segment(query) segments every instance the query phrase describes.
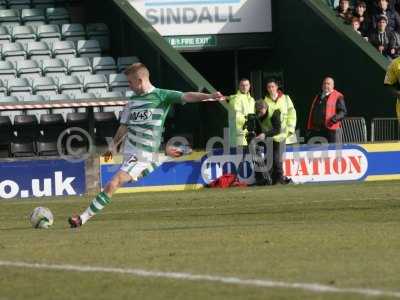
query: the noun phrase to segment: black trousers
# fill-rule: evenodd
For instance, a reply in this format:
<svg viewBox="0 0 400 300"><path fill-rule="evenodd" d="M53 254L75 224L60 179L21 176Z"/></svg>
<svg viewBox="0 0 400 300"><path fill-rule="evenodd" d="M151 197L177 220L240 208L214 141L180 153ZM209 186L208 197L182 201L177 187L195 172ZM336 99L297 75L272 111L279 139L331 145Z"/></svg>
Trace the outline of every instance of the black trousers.
<svg viewBox="0 0 400 300"><path fill-rule="evenodd" d="M262 167L262 169L258 168L257 170L260 174L263 173L268 172L273 181L278 180L282 178L284 173L283 168L283 154L286 150L286 141L278 142L274 141L267 146L272 145L272 153L270 148L268 152L268 150L265 143L258 143L256 147L255 155L253 155L253 162L255 166ZM270 163L272 158L272 164L268 164L269 161ZM266 175L258 175L261 177Z"/></svg>
<svg viewBox="0 0 400 300"><path fill-rule="evenodd" d="M273 163L271 172L271 176L274 181L278 180L282 178L284 173L283 168L283 154L286 150L286 141L278 142L273 141Z"/></svg>
<svg viewBox="0 0 400 300"><path fill-rule="evenodd" d="M329 143L335 143L337 144L342 143L342 129L332 130L326 129L323 129L319 130L309 130L307 134L307 142L318 143L323 143L327 141ZM317 139L318 137L322 139Z"/></svg>

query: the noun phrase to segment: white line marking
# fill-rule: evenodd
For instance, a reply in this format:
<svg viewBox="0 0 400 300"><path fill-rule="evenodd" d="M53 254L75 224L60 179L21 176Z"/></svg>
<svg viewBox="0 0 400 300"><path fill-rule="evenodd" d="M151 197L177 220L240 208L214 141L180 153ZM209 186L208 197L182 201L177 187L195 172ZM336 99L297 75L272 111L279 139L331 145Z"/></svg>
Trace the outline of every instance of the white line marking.
<svg viewBox="0 0 400 300"><path fill-rule="evenodd" d="M318 293L340 293L357 294L367 296L383 296L396 298L400 298L400 292L375 289L353 288L341 288L314 283L293 283L280 281L276 281L264 279L244 279L236 277L229 277L209 275L205 275L177 272L150 271L139 269L132 269L85 266L50 264L30 263L22 262L0 261L0 266L7 267L52 270L78 272L118 273L132 275L140 277L151 277L172 279L192 281L199 281L216 282L228 284L247 286L288 289L295 289Z"/></svg>

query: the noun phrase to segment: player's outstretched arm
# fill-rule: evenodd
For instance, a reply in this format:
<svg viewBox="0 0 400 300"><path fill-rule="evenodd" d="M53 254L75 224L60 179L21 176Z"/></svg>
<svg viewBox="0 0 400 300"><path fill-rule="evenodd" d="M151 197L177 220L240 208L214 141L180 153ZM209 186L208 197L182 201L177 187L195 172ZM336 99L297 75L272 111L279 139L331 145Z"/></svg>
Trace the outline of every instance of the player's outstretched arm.
<svg viewBox="0 0 400 300"><path fill-rule="evenodd" d="M128 129L126 125L121 124L118 129L113 139L111 146L107 152L104 155L105 160L107 161L111 159L112 159L113 155L117 150L118 146L121 144L125 137L128 131Z"/></svg>
<svg viewBox="0 0 400 300"><path fill-rule="evenodd" d="M219 92L215 92L210 94L206 93L194 92L188 92L183 94L183 100L188 103L204 102L213 101L224 101L225 97Z"/></svg>

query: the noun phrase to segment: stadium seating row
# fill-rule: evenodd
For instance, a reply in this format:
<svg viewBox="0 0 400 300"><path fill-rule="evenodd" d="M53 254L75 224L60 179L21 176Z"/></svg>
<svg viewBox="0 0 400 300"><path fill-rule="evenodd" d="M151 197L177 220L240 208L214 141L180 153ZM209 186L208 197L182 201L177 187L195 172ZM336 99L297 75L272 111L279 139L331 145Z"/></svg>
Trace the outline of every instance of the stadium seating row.
<svg viewBox="0 0 400 300"><path fill-rule="evenodd" d="M16 78L27 78L32 81L37 78L42 77L52 77L57 79L69 75L73 75L84 76L93 74L104 75L107 77L122 79L122 76L111 76L125 69L128 64L139 61L134 57L122 57L117 59L117 65L112 57L96 57L91 60L81 57L79 58L72 58L68 59L66 65L62 59L46 59L42 61L30 60L4 61L0 61L0 79L3 83Z"/></svg>
<svg viewBox="0 0 400 300"><path fill-rule="evenodd" d="M0 116L5 116L9 117L11 121L15 119L15 116L22 115L34 115L40 120L41 115L53 113L54 114L61 114L66 121L69 113L80 112L87 112L87 109L85 107L77 108L78 109L72 108L63 108L41 109L12 110L4 110L0 112ZM96 97L91 93L78 93L73 96L68 94L51 95L49 99L55 103L62 101L74 100L83 101L81 100L95 99ZM123 106L104 106L102 107L93 107L93 112L112 112L118 119L120 116ZM117 92L110 92L102 94L102 99L120 98L121 94ZM2 97L2 100L9 102L14 102L18 103L18 98L14 96L7 97ZM43 96L37 95L30 98L38 102L43 101Z"/></svg>
<svg viewBox="0 0 400 300"><path fill-rule="evenodd" d="M71 4L79 3L81 1L75 0L0 0L0 7L7 8L21 9L34 7L35 8L44 8L51 7L60 6L64 7Z"/></svg>
<svg viewBox="0 0 400 300"><path fill-rule="evenodd" d="M23 78L14 78L7 80L5 85L0 79L0 95L3 96L27 96L26 101L31 101L28 96L37 95L41 95L47 97L51 95L62 94L76 94L84 91L94 93L97 97L101 97L101 94L111 91L114 92L121 92L124 96L128 88L128 82L126 76L123 74L110 74L109 80L104 74L85 74L81 77L75 75L67 76L62 76L57 78L49 77ZM0 98L0 102L3 102L4 97Z"/></svg>
<svg viewBox="0 0 400 300"><path fill-rule="evenodd" d="M0 24L10 27L23 24L36 26L43 24L64 24L70 22L70 17L69 13L67 9L63 7L48 7L44 9L42 8L27 8L19 10L14 8L8 9L0 9Z"/></svg>
<svg viewBox="0 0 400 300"><path fill-rule="evenodd" d="M13 125L8 116L0 116L0 148L6 149L6 155L14 157L32 156L37 155L43 156L50 155L58 155L66 151L64 144L61 153L57 146L57 141L62 132L68 128L77 127L88 131L88 127L89 121L87 113L77 113L73 112L68 114L66 123L61 114L41 114L39 123L37 117L33 115L19 115L15 116ZM101 144L105 144L105 138L113 136L118 126L118 122L116 116L111 112L94 112L95 138L94 142ZM83 141L83 146L87 146L87 139ZM68 134L76 134L76 132L66 133Z"/></svg>
<svg viewBox="0 0 400 300"><path fill-rule="evenodd" d="M86 30L82 24L62 24L60 29L59 25L49 24L35 24L38 26L26 25L17 25L11 26L0 22L0 44L3 44L15 42L20 42L25 44L29 42L38 41L46 42L50 49L55 41L65 40L74 42L74 47L75 49L79 40L96 40L98 44L97 47L101 49L101 51L108 51L110 46L109 35L109 31L107 25L100 23L87 24Z"/></svg>

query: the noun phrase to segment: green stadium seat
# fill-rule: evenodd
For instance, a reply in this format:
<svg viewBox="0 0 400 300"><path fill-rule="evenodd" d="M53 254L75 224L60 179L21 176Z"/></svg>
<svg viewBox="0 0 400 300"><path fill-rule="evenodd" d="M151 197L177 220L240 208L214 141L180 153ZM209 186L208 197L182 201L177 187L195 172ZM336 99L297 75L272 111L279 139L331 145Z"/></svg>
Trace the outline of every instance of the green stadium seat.
<svg viewBox="0 0 400 300"><path fill-rule="evenodd" d="M46 9L44 8L54 7L55 5L55 1L53 0L32 0L32 7L37 8Z"/></svg>
<svg viewBox="0 0 400 300"><path fill-rule="evenodd" d="M60 24L58 25L69 23L70 21L70 17L69 13L67 9L63 7L52 7L50 8L46 8L46 14L47 20L49 24Z"/></svg>
<svg viewBox="0 0 400 300"><path fill-rule="evenodd" d="M34 29L30 26L14 26L11 33L12 37L12 38L15 42L19 42L26 45L29 41L30 42L36 41L37 38Z"/></svg>
<svg viewBox="0 0 400 300"><path fill-rule="evenodd" d="M14 96L19 98L23 98L25 96L29 96L31 95L33 91L27 78L16 78L8 80L7 85L8 92L10 96Z"/></svg>
<svg viewBox="0 0 400 300"><path fill-rule="evenodd" d="M78 40L85 40L86 36L86 33L82 24L74 23L72 24L63 24L61 28L61 32L63 40L69 41L73 41L76 45Z"/></svg>
<svg viewBox="0 0 400 300"><path fill-rule="evenodd" d="M8 96L7 95L7 91L6 87L1 79L0 80L0 97Z"/></svg>
<svg viewBox="0 0 400 300"><path fill-rule="evenodd" d="M3 82L5 84L8 80L13 79L17 77L17 71L12 62L8 61L0 61L0 78Z"/></svg>
<svg viewBox="0 0 400 300"><path fill-rule="evenodd" d="M8 7L12 9L23 9L30 8L31 6L31 0L8 0Z"/></svg>
<svg viewBox="0 0 400 300"><path fill-rule="evenodd" d="M27 55L24 47L21 43L17 42L14 43L4 44L2 48L2 54L3 60L12 62L15 66L17 60L25 60Z"/></svg>
<svg viewBox="0 0 400 300"><path fill-rule="evenodd" d="M59 59L55 58L57 59L51 59L43 60L42 63L42 68L43 72L46 77L52 77L57 79L61 77L63 77L67 75L67 68L63 60Z"/></svg>
<svg viewBox="0 0 400 300"><path fill-rule="evenodd" d="M4 96L6 97L1 97L0 99L0 103L4 104L5 103L16 103L18 102L18 98L14 96ZM1 115L3 115L5 114L3 113L7 111L3 111L2 110ZM9 118L12 120L15 118ZM22 110L21 113L22 115Z"/></svg>
<svg viewBox="0 0 400 300"><path fill-rule="evenodd" d="M124 95L120 92L116 91L112 91L110 92L106 92L101 94L100 97L101 98L124 98Z"/></svg>
<svg viewBox="0 0 400 300"><path fill-rule="evenodd" d="M41 77L39 78L35 78L33 81L33 91L36 95L40 95L42 96L47 100L49 100L51 95L57 95L58 93L58 86L54 78L50 77Z"/></svg>
<svg viewBox="0 0 400 300"><path fill-rule="evenodd" d="M37 27L37 39L43 42L45 42L49 45L50 49L55 41L60 41L61 39L61 33L60 29L58 25L51 24L47 25L41 25Z"/></svg>
<svg viewBox="0 0 400 300"><path fill-rule="evenodd" d="M23 24L29 26L31 26L35 28L40 25L44 25L46 22L46 18L44 9L38 8L35 8L31 9L22 9L21 14L21 19Z"/></svg>
<svg viewBox="0 0 400 300"><path fill-rule="evenodd" d="M78 93L80 94L75 94L74 97L75 100L84 100L95 99L96 97L97 96L93 93Z"/></svg>
<svg viewBox="0 0 400 300"><path fill-rule="evenodd" d="M116 92L120 92L124 95L129 88L129 84L126 75L121 73L122 74L111 74L109 77L109 86L111 91Z"/></svg>
<svg viewBox="0 0 400 300"><path fill-rule="evenodd" d="M80 77L80 78L82 82L83 77L87 76L92 74L92 69L91 64L89 58L85 57L80 57L76 58L70 58L67 62L67 67L69 75L74 75Z"/></svg>
<svg viewBox="0 0 400 300"><path fill-rule="evenodd" d="M51 59L52 55L52 53L47 43L39 41L40 42L31 42L27 44L27 55L31 60L35 60L41 62L42 60Z"/></svg>
<svg viewBox="0 0 400 300"><path fill-rule="evenodd" d="M0 48L3 44L10 43L11 43L12 39L11 34L9 32L8 27L4 26L0 26Z"/></svg>
<svg viewBox="0 0 400 300"><path fill-rule="evenodd" d="M99 56L101 56L102 52L99 42L96 40L80 40L78 41L77 42L77 50L80 57L86 57L93 58Z"/></svg>
<svg viewBox="0 0 400 300"><path fill-rule="evenodd" d="M6 9L4 10L0 10L0 25L5 26L7 26L9 30L14 26L20 25L21 24L20 13L19 15L19 10L15 9Z"/></svg>
<svg viewBox="0 0 400 300"><path fill-rule="evenodd" d="M55 58L59 58L64 60L65 63L68 59L73 58L77 56L77 52L73 41L55 41L52 45L52 49L53 55Z"/></svg>
<svg viewBox="0 0 400 300"><path fill-rule="evenodd" d="M102 51L108 52L110 49L110 33L109 29L107 25L103 23L90 23L92 24L87 24L86 29L86 34L88 38L89 39L93 39L99 41Z"/></svg>
<svg viewBox="0 0 400 300"><path fill-rule="evenodd" d="M119 57L117 60L118 72L123 72L126 68L134 63L136 63L140 62L139 58L135 56L130 56L128 57Z"/></svg>
<svg viewBox="0 0 400 300"><path fill-rule="evenodd" d="M117 72L117 67L114 58L110 57L94 57L93 60L93 72L96 74L102 74L107 76L108 77L112 74L118 73Z"/></svg>
<svg viewBox="0 0 400 300"><path fill-rule="evenodd" d="M75 94L81 94L83 91L83 85L80 80L79 77L75 76L67 76L63 77L59 77L59 89L62 94L67 94L73 98Z"/></svg>
<svg viewBox="0 0 400 300"><path fill-rule="evenodd" d="M85 92L90 93L88 92L93 93L98 97L103 93L107 92L108 90L108 83L107 78L103 75L89 75L84 77L84 88Z"/></svg>
<svg viewBox="0 0 400 300"><path fill-rule="evenodd" d="M19 62L18 60L16 64L17 68L17 73L19 78L26 78L30 80L32 80L35 78L41 77L42 75L42 70L38 62L34 60L20 60Z"/></svg>

